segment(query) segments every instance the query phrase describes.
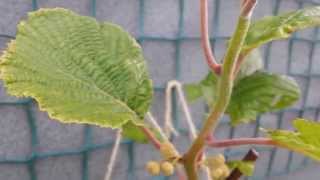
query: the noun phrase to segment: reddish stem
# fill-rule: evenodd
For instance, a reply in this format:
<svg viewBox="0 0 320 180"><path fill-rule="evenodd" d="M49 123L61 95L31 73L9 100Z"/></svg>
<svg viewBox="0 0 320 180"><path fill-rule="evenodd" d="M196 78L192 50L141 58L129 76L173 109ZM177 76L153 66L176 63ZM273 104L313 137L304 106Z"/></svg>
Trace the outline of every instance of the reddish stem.
<svg viewBox="0 0 320 180"><path fill-rule="evenodd" d="M220 74L221 72L221 65L217 63L213 54L212 50L209 36L208 23L208 4L207 0L200 0L200 6L201 28L201 42L204 53L207 63L211 70L213 70L216 74Z"/></svg>
<svg viewBox="0 0 320 180"><path fill-rule="evenodd" d="M153 144L157 149L160 149L161 142L154 136L153 132L152 132L147 128L142 126L140 127L141 129L148 138Z"/></svg>
<svg viewBox="0 0 320 180"><path fill-rule="evenodd" d="M252 9L256 6L257 2L257 0L243 0L241 4L241 8L242 8L241 12L241 16L246 17L251 16L252 12Z"/></svg>
<svg viewBox="0 0 320 180"><path fill-rule="evenodd" d="M186 180L186 176L184 175L183 171L179 169L177 172L178 180Z"/></svg>
<svg viewBox="0 0 320 180"><path fill-rule="evenodd" d="M235 139L219 140L207 142L208 146L213 147L220 148L233 146L248 145L261 145L276 146L278 145L276 142L269 138L237 138Z"/></svg>

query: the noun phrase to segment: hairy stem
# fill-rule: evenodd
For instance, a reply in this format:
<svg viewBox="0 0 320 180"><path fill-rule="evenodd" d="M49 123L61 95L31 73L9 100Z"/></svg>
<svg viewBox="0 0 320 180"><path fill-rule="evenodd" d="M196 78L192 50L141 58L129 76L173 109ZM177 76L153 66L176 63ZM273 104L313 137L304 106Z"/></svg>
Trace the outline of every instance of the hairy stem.
<svg viewBox="0 0 320 180"><path fill-rule="evenodd" d="M205 143L206 139L210 133L214 130L217 125L220 118L223 114L229 102L231 96L233 85L233 73L235 68L236 60L239 56L242 47L249 27L250 21L248 16L240 16L235 33L234 34L231 39L230 45L228 48L224 61L222 69L222 74L219 80L218 97L213 109L200 132L197 138L183 158L185 167L189 180L197 180L196 165L196 161L200 151L204 148Z"/></svg>
<svg viewBox="0 0 320 180"><path fill-rule="evenodd" d="M245 145L261 145L274 146L278 145L272 139L268 138L236 138L236 139L218 140L207 142L207 145L211 147L219 148L223 148L227 147Z"/></svg>
<svg viewBox="0 0 320 180"><path fill-rule="evenodd" d="M216 61L212 51L209 35L208 24L208 4L207 0L200 0L200 10L201 16L200 14L201 20L201 42L204 53L207 63L211 70L215 72L216 74L220 74L221 69L221 65L219 65Z"/></svg>

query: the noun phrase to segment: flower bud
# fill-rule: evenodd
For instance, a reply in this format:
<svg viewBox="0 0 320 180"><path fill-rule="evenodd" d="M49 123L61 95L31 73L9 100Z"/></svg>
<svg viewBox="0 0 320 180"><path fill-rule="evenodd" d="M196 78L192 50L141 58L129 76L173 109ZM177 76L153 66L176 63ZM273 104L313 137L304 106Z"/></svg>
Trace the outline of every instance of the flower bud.
<svg viewBox="0 0 320 180"><path fill-rule="evenodd" d="M156 176L160 174L160 164L158 162L154 161L150 161L146 164L146 168L147 172L154 176Z"/></svg>
<svg viewBox="0 0 320 180"><path fill-rule="evenodd" d="M166 162L161 163L161 170L165 176L169 176L173 175L174 171L174 167L172 163L166 161Z"/></svg>
<svg viewBox="0 0 320 180"><path fill-rule="evenodd" d="M210 173L212 180L217 180L221 179L221 178L223 174L224 173L222 169L218 168L219 169L211 170Z"/></svg>
<svg viewBox="0 0 320 180"><path fill-rule="evenodd" d="M216 168L220 167L220 166L225 164L225 159L223 155L221 154L217 154L219 155L212 156L207 158L206 161L207 166L210 168L216 169Z"/></svg>
<svg viewBox="0 0 320 180"><path fill-rule="evenodd" d="M225 165L220 166L219 169L221 169L223 171L222 178L225 178L229 176L230 174L230 170L228 166L224 164Z"/></svg>
<svg viewBox="0 0 320 180"><path fill-rule="evenodd" d="M166 143L162 143L160 146L160 152L164 159L170 159L174 158L179 157L179 153L178 153L173 145L169 142L164 142Z"/></svg>

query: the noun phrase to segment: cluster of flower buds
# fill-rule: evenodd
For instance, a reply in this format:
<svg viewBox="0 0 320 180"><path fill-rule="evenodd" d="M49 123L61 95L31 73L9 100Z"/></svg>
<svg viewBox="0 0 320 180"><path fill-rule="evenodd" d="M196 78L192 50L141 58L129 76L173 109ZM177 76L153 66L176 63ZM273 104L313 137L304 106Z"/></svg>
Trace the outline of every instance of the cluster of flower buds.
<svg viewBox="0 0 320 180"><path fill-rule="evenodd" d="M160 152L164 161L160 162L154 161L149 161L146 165L146 169L150 174L155 176L160 175L161 171L165 176L169 176L173 175L175 168L175 166L177 162L180 157L179 153L177 151L173 145L169 142L165 142L160 145Z"/></svg>
<svg viewBox="0 0 320 180"><path fill-rule="evenodd" d="M161 171L165 176L169 176L173 175L174 171L174 165L170 162L166 161L159 163L161 162L153 161L149 161L146 165L146 169L148 172L149 173L154 176L160 175Z"/></svg>
<svg viewBox="0 0 320 180"><path fill-rule="evenodd" d="M230 173L230 171L227 165L226 165L224 156L222 154L218 154L218 155L207 157L206 161L205 162L206 166L210 169L210 173L212 180L222 180L228 177Z"/></svg>

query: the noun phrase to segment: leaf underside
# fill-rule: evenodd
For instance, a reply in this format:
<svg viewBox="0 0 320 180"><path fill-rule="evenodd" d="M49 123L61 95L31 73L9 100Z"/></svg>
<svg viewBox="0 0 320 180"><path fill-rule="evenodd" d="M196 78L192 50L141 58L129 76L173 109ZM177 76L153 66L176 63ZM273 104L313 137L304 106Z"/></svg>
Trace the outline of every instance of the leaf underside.
<svg viewBox="0 0 320 180"><path fill-rule="evenodd" d="M30 13L27 21L22 21L18 26L16 40L10 42L9 46L1 58L0 71L6 87L10 94L21 97L32 97L38 101L41 109L47 111L51 117L65 123L84 123L107 127L118 128L130 121L137 125L142 124L144 115L148 110L152 96L152 85L147 73L141 48L133 38L118 26L108 23L99 23L92 18L78 15L65 9L56 8L54 9L43 9Z"/></svg>
<svg viewBox="0 0 320 180"><path fill-rule="evenodd" d="M277 130L269 130L267 131L270 137L275 141L282 146L291 150L305 155L315 160L320 161L320 123L312 121L310 121L302 119L296 119L293 124L296 130L297 131Z"/></svg>

